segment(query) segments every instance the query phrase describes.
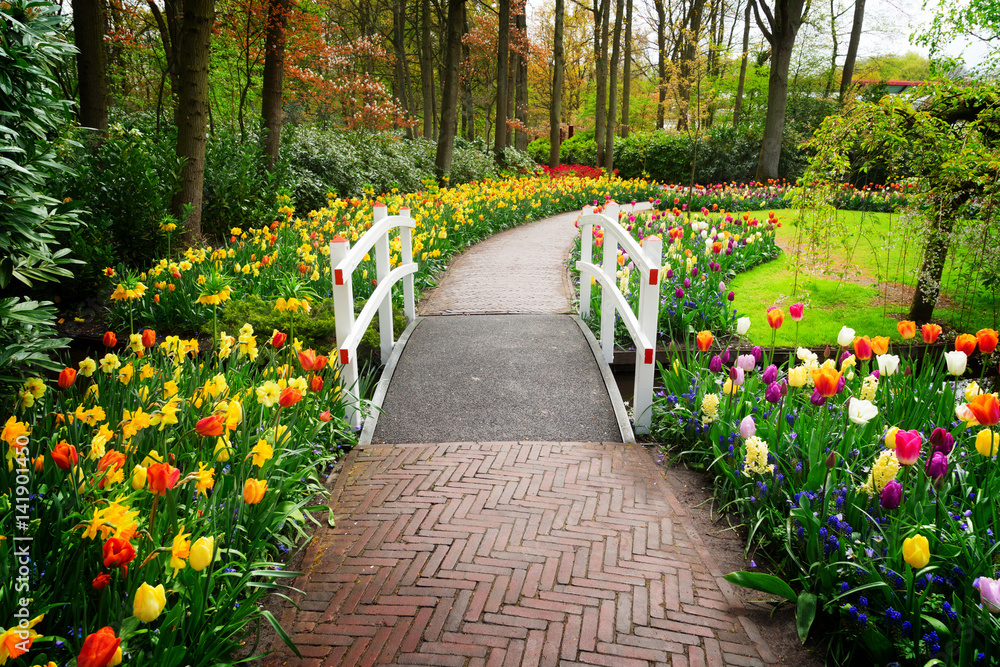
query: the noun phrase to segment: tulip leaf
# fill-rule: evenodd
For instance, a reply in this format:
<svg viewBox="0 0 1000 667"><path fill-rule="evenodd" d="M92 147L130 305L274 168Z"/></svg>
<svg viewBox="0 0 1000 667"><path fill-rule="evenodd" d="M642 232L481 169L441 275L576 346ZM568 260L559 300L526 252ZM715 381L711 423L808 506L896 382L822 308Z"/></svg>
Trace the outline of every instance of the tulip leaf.
<svg viewBox="0 0 1000 667"><path fill-rule="evenodd" d="M893 647L889 640L880 632L873 628L870 622L867 628L861 637L863 645L875 663L882 664L890 660L893 654Z"/></svg>
<svg viewBox="0 0 1000 667"><path fill-rule="evenodd" d="M796 611L796 627L801 643L805 643L812 625L815 619L817 610L817 595L803 590L798 596Z"/></svg>
<svg viewBox="0 0 1000 667"><path fill-rule="evenodd" d="M724 578L731 583L747 588L783 597L791 602L797 602L798 596L790 586L780 578L770 574L741 571L725 574Z"/></svg>
<svg viewBox="0 0 1000 667"><path fill-rule="evenodd" d="M262 610L261 615L267 620L284 643L294 652L297 657L301 658L303 657L295 644L287 633L270 611L266 610Z"/></svg>
<svg viewBox="0 0 1000 667"><path fill-rule="evenodd" d="M921 614L921 618L933 628L938 634L942 641L949 640L952 635L951 630L939 619L925 614Z"/></svg>

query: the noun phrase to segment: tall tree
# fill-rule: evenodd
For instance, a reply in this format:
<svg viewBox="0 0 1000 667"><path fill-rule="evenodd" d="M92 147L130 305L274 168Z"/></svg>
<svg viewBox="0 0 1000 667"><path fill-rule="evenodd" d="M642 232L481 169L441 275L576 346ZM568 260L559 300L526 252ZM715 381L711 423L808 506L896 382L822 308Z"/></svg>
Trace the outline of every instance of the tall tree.
<svg viewBox="0 0 1000 667"><path fill-rule="evenodd" d="M510 38L511 0L499 0L499 14L496 107L496 120L494 150L494 156L497 163L503 163L504 150L506 146L509 67L510 55Z"/></svg>
<svg viewBox="0 0 1000 667"><path fill-rule="evenodd" d="M664 129L665 115L666 85L666 67L667 63L666 46L666 8L663 0L654 0L655 9L657 14L657 22L656 26L658 62L657 69L657 101L656 119L657 129Z"/></svg>
<svg viewBox="0 0 1000 667"><path fill-rule="evenodd" d="M845 100L846 95L852 83L853 75L863 24L866 0L855 0L855 8L850 39L843 69L839 95L842 104Z"/></svg>
<svg viewBox="0 0 1000 667"><path fill-rule="evenodd" d="M457 129L457 106L460 83L460 70L462 55L462 34L465 0L448 0L448 11L446 25L446 47L444 63L444 76L441 109L441 116L435 163L437 176L443 183L451 170L454 146L454 140Z"/></svg>
<svg viewBox="0 0 1000 667"><path fill-rule="evenodd" d="M796 36L810 5L810 0L773 0L774 10L764 0L752 0L756 21L771 47L771 61L764 131L756 175L756 179L763 182L777 178L788 94L788 72ZM762 11L766 22L760 18Z"/></svg>
<svg viewBox="0 0 1000 667"><path fill-rule="evenodd" d="M630 127L630 109L632 74L631 68L632 62L632 38L633 0L627 0L625 23L625 40L623 74L622 101L622 107L620 129L621 138L628 138Z"/></svg>
<svg viewBox="0 0 1000 667"><path fill-rule="evenodd" d="M430 21L431 13L430 0L421 0L421 11L420 44L419 52L420 56L421 87L423 118L423 137L429 139L434 138L434 59L431 47L431 34Z"/></svg>
<svg viewBox="0 0 1000 667"><path fill-rule="evenodd" d="M689 109L692 90L692 82L696 74L698 46L702 36L702 21L706 0L691 0L681 38L683 45L678 82L678 130L686 130L688 126Z"/></svg>
<svg viewBox="0 0 1000 667"><path fill-rule="evenodd" d="M612 52L610 64L609 91L609 107L605 138L605 153L603 166L607 172L611 173L613 169L614 155L613 149L614 143L618 87L618 75L621 40L624 0L616 0L616 15L614 27Z"/></svg>
<svg viewBox="0 0 1000 667"><path fill-rule="evenodd" d="M551 169L559 166L561 120L564 77L564 47L563 42L565 5L563 0L555 0L554 32L553 39L553 68L552 93L550 111L550 144L549 165Z"/></svg>
<svg viewBox="0 0 1000 667"><path fill-rule="evenodd" d="M595 137L596 145L596 166L604 165L604 159L607 104L607 86L609 19L610 9L608 0L593 0L594 26L596 93Z"/></svg>
<svg viewBox="0 0 1000 667"><path fill-rule="evenodd" d="M74 36L77 52L77 66L80 103L78 114L78 119L81 126L95 129L102 133L106 132L108 125L108 89L106 67L105 38L107 27L104 9L104 0L72 0Z"/></svg>
<svg viewBox="0 0 1000 667"><path fill-rule="evenodd" d="M528 99L528 67L529 45L527 37L526 3L522 1L517 3L517 11L515 15L515 28L519 47L515 57L516 68L515 73L516 88L515 111L514 117L517 122L514 146L519 150L525 150L528 142L527 129L528 115L527 109Z"/></svg>
<svg viewBox="0 0 1000 667"><path fill-rule="evenodd" d="M184 160L180 180L180 188L173 200L173 209L178 218L184 220L185 241L192 244L201 233L201 212L208 112L208 89L209 45L215 10L215 0L185 0L180 19L179 39L177 49L178 88L174 118L177 131L176 155ZM191 210L184 216L187 206Z"/></svg>
<svg viewBox="0 0 1000 667"><path fill-rule="evenodd" d="M394 89L397 102L405 112L408 119L413 115L413 105L408 94L409 65L405 50L405 36L404 32L405 26L406 0L394 0L391 8L393 24L391 41L394 49ZM413 136L412 126L407 124L406 133L409 138Z"/></svg>
<svg viewBox="0 0 1000 667"><path fill-rule="evenodd" d="M282 120L283 83L285 60L286 33L290 0L268 0L268 5L262 89L262 114L264 130L264 154L268 170L272 170L279 159L280 139Z"/></svg>
<svg viewBox="0 0 1000 667"><path fill-rule="evenodd" d="M738 127L741 119L742 108L749 54L750 21L752 0L747 0L747 4L744 13L744 28L742 46L742 54L738 86L734 105L733 120L733 128Z"/></svg>

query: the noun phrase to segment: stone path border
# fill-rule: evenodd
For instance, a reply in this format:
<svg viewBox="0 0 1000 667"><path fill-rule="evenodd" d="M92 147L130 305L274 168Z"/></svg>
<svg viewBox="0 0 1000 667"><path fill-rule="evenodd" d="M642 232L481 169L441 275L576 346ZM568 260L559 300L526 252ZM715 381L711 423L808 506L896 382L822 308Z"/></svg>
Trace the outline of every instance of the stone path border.
<svg viewBox="0 0 1000 667"><path fill-rule="evenodd" d="M574 665L650 666L757 665L776 662L690 523L686 513L645 449L632 443L519 443L364 445L349 453L330 501L336 528L321 528L304 556L302 577L296 582L298 611L289 606L281 619L305 657L301 661L282 646L266 665L459 665L463 666Z"/></svg>

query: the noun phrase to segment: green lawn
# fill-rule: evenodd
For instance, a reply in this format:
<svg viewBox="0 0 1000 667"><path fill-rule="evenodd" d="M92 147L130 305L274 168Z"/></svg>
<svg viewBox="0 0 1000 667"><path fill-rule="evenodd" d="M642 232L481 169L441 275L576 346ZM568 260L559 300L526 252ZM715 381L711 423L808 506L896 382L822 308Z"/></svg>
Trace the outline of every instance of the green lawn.
<svg viewBox="0 0 1000 667"><path fill-rule="evenodd" d="M786 210L775 212L783 227L777 230L778 243L789 250L778 259L735 278L729 285L736 293L735 308L752 319L750 338L760 344L770 343L771 335L764 311L773 304L786 311L785 325L778 331L777 344L818 346L835 343L840 327L847 325L862 335L889 335L900 341L895 322L905 318L910 303L893 303L872 285L881 281L913 286L923 256L918 225L897 214L838 211L834 219L818 221L811 212ZM935 311L934 320L949 328L972 332L984 327L997 328L997 296L983 288L978 271L978 248L953 250L949 256L942 281L943 300ZM805 317L798 327L787 316L787 307L796 301L806 304ZM796 244L799 249L799 271L796 277ZM751 214L766 218L767 210Z"/></svg>

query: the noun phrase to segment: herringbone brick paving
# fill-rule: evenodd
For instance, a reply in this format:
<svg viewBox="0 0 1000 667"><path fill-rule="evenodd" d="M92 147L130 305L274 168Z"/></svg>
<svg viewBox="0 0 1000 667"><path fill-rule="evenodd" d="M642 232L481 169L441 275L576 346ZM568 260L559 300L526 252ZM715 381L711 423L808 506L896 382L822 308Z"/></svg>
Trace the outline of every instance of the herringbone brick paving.
<svg viewBox="0 0 1000 667"><path fill-rule="evenodd" d="M300 660L282 647L268 665L461 665L465 666L566 665L640 666L758 665L775 662L753 623L745 615L657 467L640 445L584 443L457 443L434 445L370 445L356 448L346 459L330 501L337 527L320 529L304 558L297 611L289 605L282 618L305 659Z"/></svg>

